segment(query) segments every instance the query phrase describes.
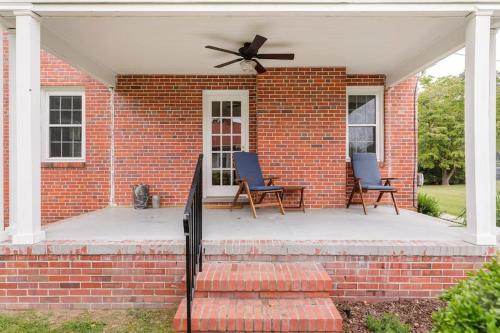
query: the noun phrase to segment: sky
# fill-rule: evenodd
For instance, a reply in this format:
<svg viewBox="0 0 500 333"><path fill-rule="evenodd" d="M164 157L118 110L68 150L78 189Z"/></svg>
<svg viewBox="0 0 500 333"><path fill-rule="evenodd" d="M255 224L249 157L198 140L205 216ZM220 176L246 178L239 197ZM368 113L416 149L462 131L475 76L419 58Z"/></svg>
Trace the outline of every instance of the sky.
<svg viewBox="0 0 500 333"><path fill-rule="evenodd" d="M466 50L462 49L437 63L426 70L426 74L431 75L435 77L439 77L449 75L456 75L460 74L464 71L465 61L465 51ZM500 70L500 34L497 34L496 50L497 64L497 71Z"/></svg>

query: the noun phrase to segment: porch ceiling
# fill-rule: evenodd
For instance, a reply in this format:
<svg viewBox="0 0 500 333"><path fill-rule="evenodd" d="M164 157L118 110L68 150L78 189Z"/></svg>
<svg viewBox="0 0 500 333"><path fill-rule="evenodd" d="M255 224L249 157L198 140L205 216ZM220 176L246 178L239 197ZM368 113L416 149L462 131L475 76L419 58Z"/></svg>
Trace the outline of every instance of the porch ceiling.
<svg viewBox="0 0 500 333"><path fill-rule="evenodd" d="M46 49L111 86L116 74L242 74L241 68L236 64L217 70L214 65L231 60L234 56L203 48L208 44L237 51L244 41L250 41L255 34L261 34L269 39L262 49L262 53L293 52L297 55L294 61L262 60L265 67L305 67L346 66L348 73L387 74L388 84L393 84L455 51L464 45L464 24L468 12L376 12L312 13L308 12L282 13L271 12L261 13L244 12L230 13L215 12L181 13L149 13L129 12L125 15L105 13L64 13L52 11L40 11L42 26L42 46ZM4 23L13 25L13 17L4 12Z"/></svg>

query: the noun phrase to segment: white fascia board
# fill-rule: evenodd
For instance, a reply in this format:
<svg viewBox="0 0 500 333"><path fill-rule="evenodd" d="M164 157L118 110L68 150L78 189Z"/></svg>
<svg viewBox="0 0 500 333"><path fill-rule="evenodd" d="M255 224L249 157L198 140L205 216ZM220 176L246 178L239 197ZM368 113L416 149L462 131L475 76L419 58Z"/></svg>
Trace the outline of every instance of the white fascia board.
<svg viewBox="0 0 500 333"><path fill-rule="evenodd" d="M316 12L321 13L330 12L334 13L367 12L468 12L483 8L494 10L500 10L500 1L491 2L481 1L472 2L454 1L424 1L420 2L410 1L399 2L391 1L336 1L316 0L312 3L306 0L298 1L262 0L247 1L239 0L233 1L215 0L195 1L185 0L173 1L151 0L146 3L139 1L107 0L86 2L70 0L61 1L57 0L49 0L26 2L16 2L0 0L0 10L14 6L29 6L34 12L55 14L59 12L88 13L102 13L117 14L129 12L138 13L156 12L157 14L163 12L270 12Z"/></svg>
<svg viewBox="0 0 500 333"><path fill-rule="evenodd" d="M101 65L90 59L80 52L74 49L67 43L42 25L41 33L42 37L42 48L46 50L74 67L83 71L104 84L108 87L114 87L117 73Z"/></svg>
<svg viewBox="0 0 500 333"><path fill-rule="evenodd" d="M387 73L386 78L387 86L390 87L398 83L428 67L452 54L465 46L465 27L456 30L449 34L444 38L438 40L431 46L427 47L421 52L416 54L411 58L401 63L393 72Z"/></svg>

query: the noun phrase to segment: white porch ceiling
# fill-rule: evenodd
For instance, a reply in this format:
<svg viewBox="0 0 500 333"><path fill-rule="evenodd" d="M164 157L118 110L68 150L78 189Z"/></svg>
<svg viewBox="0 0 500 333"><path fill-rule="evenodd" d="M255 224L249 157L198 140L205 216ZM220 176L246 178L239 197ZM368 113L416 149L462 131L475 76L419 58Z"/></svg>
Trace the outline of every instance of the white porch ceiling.
<svg viewBox="0 0 500 333"><path fill-rule="evenodd" d="M227 13L216 12L180 13L130 13L123 15L116 13L58 13L53 11L37 12L41 16L42 32L42 46L73 65L83 69L111 86L115 74L242 74L239 64L234 64L218 70L212 66L234 59L232 55L205 49L204 45L212 45L236 51L246 41L251 41L257 33L270 39L261 49L262 53L294 52L296 56L294 61L261 60L265 67L308 67L345 66L350 74L386 74L390 85L437 61L463 46L465 38L464 28L467 12L378 12L310 13L302 12L272 13L239 12ZM12 16L3 21L13 23Z"/></svg>

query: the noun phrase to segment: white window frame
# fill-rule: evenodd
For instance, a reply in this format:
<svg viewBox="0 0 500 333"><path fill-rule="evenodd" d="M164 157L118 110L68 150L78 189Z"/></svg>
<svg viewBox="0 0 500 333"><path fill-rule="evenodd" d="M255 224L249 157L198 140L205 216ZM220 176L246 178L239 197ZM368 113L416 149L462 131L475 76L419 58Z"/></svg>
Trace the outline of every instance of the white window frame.
<svg viewBox="0 0 500 333"><path fill-rule="evenodd" d="M86 150L86 140L85 97L85 89L82 87L42 87L42 99L41 103L42 109L42 127L41 131L42 135L41 141L42 145L42 162L85 162ZM82 96L82 125L81 123L82 138L81 157L50 157L50 142L49 131L50 123L49 125L50 96ZM68 124L68 127L77 127L77 126Z"/></svg>
<svg viewBox="0 0 500 333"><path fill-rule="evenodd" d="M348 103L350 95L376 95L376 101L376 148L377 161L383 161L384 157L384 86L348 86L346 90L346 161L350 163L349 148L349 118L348 120L349 112L349 107ZM360 125L352 125L356 127Z"/></svg>

